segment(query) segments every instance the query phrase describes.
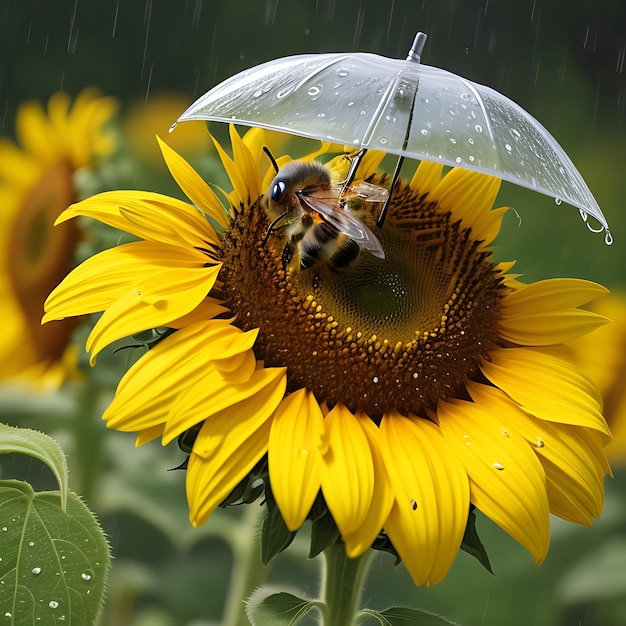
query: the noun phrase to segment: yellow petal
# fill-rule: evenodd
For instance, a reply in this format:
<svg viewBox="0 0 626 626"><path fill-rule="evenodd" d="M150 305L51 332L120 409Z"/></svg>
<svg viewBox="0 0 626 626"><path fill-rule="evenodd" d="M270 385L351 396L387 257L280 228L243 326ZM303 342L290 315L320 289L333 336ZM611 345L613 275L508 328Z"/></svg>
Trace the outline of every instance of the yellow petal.
<svg viewBox="0 0 626 626"><path fill-rule="evenodd" d="M374 487L374 467L368 441L357 418L344 405L338 404L325 416L325 427L328 447L324 456L324 470L322 474L321 488L329 510L342 536L354 533L361 527L370 509Z"/></svg>
<svg viewBox="0 0 626 626"><path fill-rule="evenodd" d="M458 400L449 402L440 402L437 411L441 430L446 440L463 464L470 480L471 501L475 506L518 541L530 552L538 565L545 559L549 545L549 508L544 470L527 441L508 425L507 414L498 412L496 406L486 402L480 404Z"/></svg>
<svg viewBox="0 0 626 626"><path fill-rule="evenodd" d="M500 416L506 424L506 432L516 432L526 440L541 463L546 474L551 513L571 520L574 515L579 516L576 520L589 525L592 517L599 517L603 505L604 495L603 475L610 471L606 458L598 441L594 436L595 432L578 427L554 423L538 419L522 410L503 392L491 386L469 383L468 390L476 404L482 406L489 406L492 414ZM559 499L553 502L555 497Z"/></svg>
<svg viewBox="0 0 626 626"><path fill-rule="evenodd" d="M313 394L305 389L301 389L288 395L279 405L273 418L269 441L268 462L272 492L285 523L290 530L295 531L302 525L319 491L321 482L322 456L324 449L324 419L320 408Z"/></svg>
<svg viewBox="0 0 626 626"><path fill-rule="evenodd" d="M242 173L246 181L247 191L247 196L244 200L248 205L255 201L263 192L261 189L260 180L259 166L251 152L248 146L248 142L243 141L240 137L234 125L230 124L229 130L234 162Z"/></svg>
<svg viewBox="0 0 626 626"><path fill-rule="evenodd" d="M54 224L58 224L77 216L91 217L111 226L144 239L188 247L192 247L201 250L217 244L218 240L215 231L205 216L194 207L186 203L171 197L156 193L141 191L127 190L104 192L72 205L61 214Z"/></svg>
<svg viewBox="0 0 626 626"><path fill-rule="evenodd" d="M464 534L469 512L469 485L467 475L463 466L446 442L436 426L427 420L418 418L411 419L394 412L383 416L380 428L380 444L395 499L393 507L385 524L385 528L391 540L416 584L435 584L444 578L458 551Z"/></svg>
<svg viewBox="0 0 626 626"><path fill-rule="evenodd" d="M223 305L221 301L211 297L207 297L191 312L170 322L168 325L171 328L180 329L193 324L211 319L218 316L229 312L229 310Z"/></svg>
<svg viewBox="0 0 626 626"><path fill-rule="evenodd" d="M114 399L103 415L108 427L124 431L140 431L165 423L171 406L179 396L184 394L186 389L202 379L210 368L210 355L206 354L213 341L219 338L230 324L223 320L209 320L185 328L165 338L139 359L126 373L118 385Z"/></svg>
<svg viewBox="0 0 626 626"><path fill-rule="evenodd" d="M96 355L106 346L116 340L127 337L144 330L168 325L170 321L179 318L193 310L211 290L217 278L221 265L199 269L185 269L169 270L140 281L123 296L109 306L95 325L86 342L86 348L91 354L90 362L94 364Z"/></svg>
<svg viewBox="0 0 626 626"><path fill-rule="evenodd" d="M222 228L227 229L229 222L227 214L216 195L198 173L184 159L157 136L158 142L164 158L172 176L189 199L217 222Z"/></svg>
<svg viewBox="0 0 626 626"><path fill-rule="evenodd" d="M174 268L204 268L207 261L206 255L194 249L153 242L140 241L122 245L102 252L89 258L71 272L53 291L48 297L44 306L46 312L43 321L102 311L129 291L134 285L152 276Z"/></svg>
<svg viewBox="0 0 626 626"><path fill-rule="evenodd" d="M267 451L271 421L267 420L258 422L252 420L248 431L243 438L234 440L227 433L223 433L220 445L213 456L209 457L200 456L192 451L187 469L186 488L190 520L195 527L204 523L208 517L250 471ZM193 447L202 446L204 439L214 437L213 429L216 419L205 422Z"/></svg>
<svg viewBox="0 0 626 626"><path fill-rule="evenodd" d="M410 183L412 187L413 187L421 193L431 193L437 186L441 180L443 171L443 164L430 161L422 160L416 170Z"/></svg>
<svg viewBox="0 0 626 626"><path fill-rule="evenodd" d="M562 359L540 351L527 348L508 348L493 351L490 356L491 362L481 362L481 369L487 378L506 393L523 408L540 419L567 424L573 424L595 429L609 437L609 430L602 415L598 391L594 384L571 365Z"/></svg>
<svg viewBox="0 0 626 626"><path fill-rule="evenodd" d="M347 534L343 536L347 555L352 558L357 557L368 549L381 531L391 510L394 500L383 456L380 447L380 436L379 429L369 417L362 413L357 413L356 417L368 441L374 467L374 487L368 512L360 527L352 533Z"/></svg>
<svg viewBox="0 0 626 626"><path fill-rule="evenodd" d="M162 442L165 445L196 424L222 411L234 410L236 405L242 406L243 401L250 400L246 405L251 412L255 412L255 404L264 404L268 393L282 397L285 387L285 368L265 368L261 367L253 371L245 382L232 383L227 377L221 376L218 370L208 371L206 376L201 378L172 404L167 420Z"/></svg>

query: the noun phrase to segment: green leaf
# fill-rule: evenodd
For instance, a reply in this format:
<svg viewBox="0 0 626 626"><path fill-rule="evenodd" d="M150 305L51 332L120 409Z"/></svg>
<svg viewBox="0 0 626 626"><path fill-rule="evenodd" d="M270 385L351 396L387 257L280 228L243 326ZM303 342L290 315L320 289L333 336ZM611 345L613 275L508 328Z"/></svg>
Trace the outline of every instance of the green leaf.
<svg viewBox="0 0 626 626"><path fill-rule="evenodd" d="M287 548L294 539L296 532L289 531L277 506L276 505L270 506L268 502L267 514L263 522L261 537L261 560L265 566L278 554Z"/></svg>
<svg viewBox="0 0 626 626"><path fill-rule="evenodd" d="M292 626L297 623L313 608L319 606L317 601L305 600L287 592L278 592L259 587L249 598L246 605L246 614L252 626Z"/></svg>
<svg viewBox="0 0 626 626"><path fill-rule="evenodd" d="M28 429L13 427L0 423L0 454L13 453L24 454L36 458L49 467L58 482L61 498L61 508L65 511L68 489L68 470L65 455L54 439L40 432Z"/></svg>
<svg viewBox="0 0 626 626"><path fill-rule="evenodd" d="M2 623L8 626L31 626L36 623L47 624L67 623L73 626L92 626L100 612L110 560L109 548L103 532L95 518L79 497L71 492L67 493L67 507L63 509L61 494L57 491L35 493L28 483L12 480L0 481L0 609L0 614L6 618Z"/></svg>
<svg viewBox="0 0 626 626"><path fill-rule="evenodd" d="M337 542L340 538L340 534L334 521L331 514L328 512L313 522L311 530L311 541L310 545L309 558L314 558L329 546Z"/></svg>
<svg viewBox="0 0 626 626"><path fill-rule="evenodd" d="M379 612L370 609L366 609L360 612L360 615L368 616L376 620L382 626L457 626L456 622L450 620L423 610L406 607L392 607ZM373 620L368 620L367 624L371 624Z"/></svg>
<svg viewBox="0 0 626 626"><path fill-rule="evenodd" d="M475 511L471 510L469 514L468 520L461 546L461 549L477 559L483 566L486 570L493 574L493 573L487 553L478 535L476 528L476 518Z"/></svg>

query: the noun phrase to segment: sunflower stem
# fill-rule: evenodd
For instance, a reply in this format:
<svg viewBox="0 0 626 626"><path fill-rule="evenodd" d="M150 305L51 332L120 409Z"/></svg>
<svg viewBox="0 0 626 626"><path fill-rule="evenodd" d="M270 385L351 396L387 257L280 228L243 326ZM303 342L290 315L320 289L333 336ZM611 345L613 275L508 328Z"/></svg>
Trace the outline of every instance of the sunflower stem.
<svg viewBox="0 0 626 626"><path fill-rule="evenodd" d="M356 558L350 558L346 555L344 543L340 542L330 546L324 551L325 565L323 570L322 587L324 591L324 600L327 610L324 620L324 626L350 626L356 624L355 620L359 605L363 584L370 560L368 552Z"/></svg>
<svg viewBox="0 0 626 626"><path fill-rule="evenodd" d="M233 565L230 578L229 590L224 613L224 626L249 626L250 622L245 614L245 599L249 597L253 590L262 584L267 576L268 568L261 562L258 527L260 518L263 511L262 506L251 504L243 507L245 511L239 523L233 525L233 531L229 538L231 548L233 552Z"/></svg>

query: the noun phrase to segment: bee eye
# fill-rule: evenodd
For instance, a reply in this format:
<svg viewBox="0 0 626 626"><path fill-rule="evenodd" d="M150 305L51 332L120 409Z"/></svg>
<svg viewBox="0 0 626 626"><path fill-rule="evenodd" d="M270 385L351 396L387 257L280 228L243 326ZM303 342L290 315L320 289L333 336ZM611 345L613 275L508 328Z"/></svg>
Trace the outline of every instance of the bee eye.
<svg viewBox="0 0 626 626"><path fill-rule="evenodd" d="M274 202L278 202L284 193L286 189L286 185L284 181L280 181L273 185L270 197Z"/></svg>

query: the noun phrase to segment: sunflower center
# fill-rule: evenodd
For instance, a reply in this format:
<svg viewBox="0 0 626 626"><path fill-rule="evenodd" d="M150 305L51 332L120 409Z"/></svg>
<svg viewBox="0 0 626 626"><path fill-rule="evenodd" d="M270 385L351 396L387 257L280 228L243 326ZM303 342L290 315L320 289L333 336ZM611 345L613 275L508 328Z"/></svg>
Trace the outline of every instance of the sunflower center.
<svg viewBox="0 0 626 626"><path fill-rule="evenodd" d="M27 323L33 346L41 358L55 360L60 358L69 337L77 324L74 318L42 326L40 322L45 299L50 292L65 276L73 266L75 247L80 238L80 232L73 220L53 228L53 223L60 213L76 200L72 182L72 170L68 164L57 163L45 172L25 197L13 223L7 251L9 274L15 294Z"/></svg>
<svg viewBox="0 0 626 626"><path fill-rule="evenodd" d="M375 232L386 252L384 261L364 251L346 268L336 268L321 262L304 271L286 271L283 256L284 238L278 232L263 243L268 223L260 200L249 209L238 211L223 241L223 294L242 329L260 328L259 337L255 345L256 356L268 366L287 366L289 391L305 387L313 391L318 401L332 405L340 401L353 411L362 410L375 419L394 408L404 414L427 415L440 398L465 396L465 383L480 376L478 364L495 345L499 304L503 294L500 273L468 229L461 228L458 221L406 184L395 191L387 223Z"/></svg>

